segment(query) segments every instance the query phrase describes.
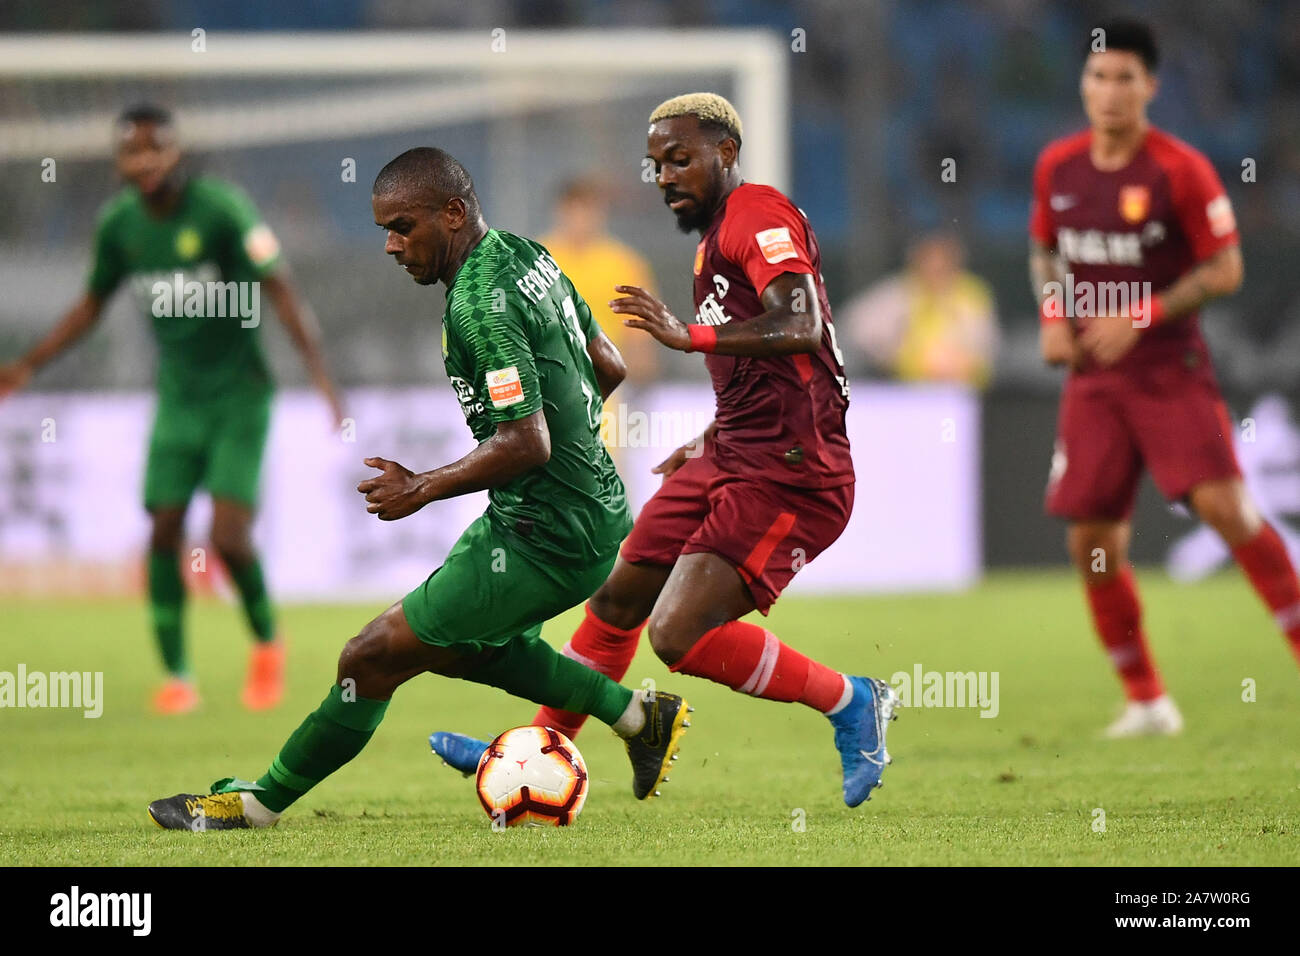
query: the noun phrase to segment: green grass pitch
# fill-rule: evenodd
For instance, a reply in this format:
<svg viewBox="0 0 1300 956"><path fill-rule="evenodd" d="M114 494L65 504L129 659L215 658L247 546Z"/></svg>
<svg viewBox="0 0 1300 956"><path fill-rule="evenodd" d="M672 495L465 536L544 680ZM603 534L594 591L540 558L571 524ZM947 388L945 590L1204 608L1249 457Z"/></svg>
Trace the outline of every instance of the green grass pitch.
<svg viewBox="0 0 1300 956"><path fill-rule="evenodd" d="M592 723L577 741L592 773L587 809L571 829L491 831L467 781L430 756L426 735L437 728L488 734L529 721L535 708L493 689L428 675L401 688L369 748L289 811L274 830L199 834L162 832L145 815L149 799L204 787L223 775L255 778L332 682L338 649L380 606L285 607L280 620L290 639L290 693L278 711L252 716L237 704L247 645L238 609L214 602L190 604L192 655L204 697L202 711L182 718L152 718L145 707L159 673L141 602L0 602L0 671L103 671L105 706L99 720L68 710L0 709L0 841L7 863L39 865L741 864L1290 865L1300 864L1300 673L1264 610L1236 572L1184 587L1150 570L1139 574L1153 649L1188 725L1180 738L1104 742L1097 735L1121 704L1118 685L1086 621L1081 591L1066 573L996 575L966 594L782 600L768 622L784 640L835 667L882 677L913 669L999 672L999 715L988 720L975 709L903 709L888 738L895 761L871 803L850 811L840 802L838 761L825 719L803 707L750 699L703 681L669 674L643 644L627 683L648 679L688 697L697 710L670 783L659 801L635 802L621 745L606 728ZM574 611L547 626L547 638L561 644L578 619ZM1254 681L1255 701L1242 700L1246 680Z"/></svg>

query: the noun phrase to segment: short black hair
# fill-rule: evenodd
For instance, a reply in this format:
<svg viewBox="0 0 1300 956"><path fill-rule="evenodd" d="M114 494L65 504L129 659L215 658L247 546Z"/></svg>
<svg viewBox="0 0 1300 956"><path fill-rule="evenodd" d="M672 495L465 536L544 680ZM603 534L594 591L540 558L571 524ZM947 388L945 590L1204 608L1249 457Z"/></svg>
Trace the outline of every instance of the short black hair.
<svg viewBox="0 0 1300 956"><path fill-rule="evenodd" d="M1145 21L1127 18L1115 18L1095 25L1089 32L1084 59L1093 52L1110 51L1125 51L1137 54L1148 71L1154 73L1159 65L1159 53L1153 31ZM1097 49L1099 39L1102 49ZM1097 38L1097 31L1101 31L1101 36Z"/></svg>
<svg viewBox="0 0 1300 956"><path fill-rule="evenodd" d="M115 122L120 126L127 126L139 123L150 123L158 126L169 127L174 123L171 112L156 104L148 102L140 102L124 108L119 114Z"/></svg>
<svg viewBox="0 0 1300 956"><path fill-rule="evenodd" d="M371 194L380 195L399 190L407 190L415 198L425 198L431 206L439 207L452 197L464 199L469 215L477 215L481 211L472 179L463 165L446 151L435 147L416 147L403 152L382 168L374 180Z"/></svg>
<svg viewBox="0 0 1300 956"><path fill-rule="evenodd" d="M717 120L701 118L697 116L699 127L703 130L709 130L715 132L719 135L719 143L728 138L734 139L738 152L742 145L742 139L740 131L731 124Z"/></svg>

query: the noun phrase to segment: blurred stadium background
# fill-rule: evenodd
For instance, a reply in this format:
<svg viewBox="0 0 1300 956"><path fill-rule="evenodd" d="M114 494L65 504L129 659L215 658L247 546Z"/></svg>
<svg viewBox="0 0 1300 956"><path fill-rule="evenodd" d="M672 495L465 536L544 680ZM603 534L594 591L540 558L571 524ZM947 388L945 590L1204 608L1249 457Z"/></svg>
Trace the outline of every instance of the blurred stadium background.
<svg viewBox="0 0 1300 956"><path fill-rule="evenodd" d="M1154 23L1164 58L1152 120L1206 152L1226 184L1241 225L1247 277L1242 293L1206 308L1203 320L1236 421L1254 420L1241 453L1257 495L1283 529L1300 514L1300 283L1300 4L1177 0L1094 5L1028 0L756 0L569 0L541 5L523 1L322 0L302 10L241 0L149 0L124 6L65 0L11 0L0 8L0 143L0 362L15 358L54 323L85 283L95 210L116 188L109 155L111 118L129 101L151 99L175 108L191 166L240 184L279 235L299 286L320 316L327 357L358 421L357 445L341 448L305 387L303 368L273 319L263 333L283 395L266 473L268 503L259 534L283 542L271 583L283 594L402 592L465 522L452 515L382 529L351 502L362 454L381 454L427 469L469 440L442 374L437 327L442 292L414 286L387 261L369 210L369 183L382 163L413 144L444 145L474 173L490 224L537 237L550 230L557 189L577 175L599 179L609 199L609 231L647 259L665 300L682 316L691 312L688 267L696 239L679 234L641 170L646 113L664 97L706 87L734 97L745 121L774 135L745 140L747 174L786 189L815 224L842 341L855 297L902 266L910 244L942 227L961 240L968 269L991 289L998 333L987 387L893 382L877 361L845 344L855 389L851 416L860 478L858 531L813 568L825 588L962 588L990 567L1064 564L1061 527L1041 514L1060 380L1037 357L1037 319L1025 268L1030 171L1047 140L1084 124L1077 91L1083 41L1094 14L1135 13ZM135 503L154 365L147 326L125 293L93 334L0 409L0 559L8 592L50 589L50 569L143 548L145 522ZM278 62L274 35L323 30L322 43L371 42L370 30L435 49L474 47L464 66L432 53L425 66L376 63L365 73L344 71L325 53L302 65ZM1139 563L1178 561L1177 572L1191 577L1215 566L1215 551L1146 486L1132 552ZM678 355L627 397L628 407L683 412L710 404L701 364ZM649 493L644 471L673 445L666 441L623 457L638 496ZM125 66L87 39L156 33ZM193 29L204 29L209 55L262 64L220 73L189 51ZM561 29L554 60L521 70L504 66ZM359 580L365 560L397 543L412 560ZM337 558L331 576L298 559L309 531L313 548ZM586 58L594 43L623 65L616 74ZM871 564L899 540L912 544L890 567ZM159 43L193 59L191 72L170 67ZM59 422L60 441L41 446L45 418ZM42 158L57 159L57 181L41 182ZM269 52L241 57L236 45L260 42ZM955 159L956 182L940 178L946 159ZM345 159L355 159L356 182L340 176ZM127 581L107 577L91 589L112 590ZM723 66L711 50L737 50ZM39 44L39 65L21 62ZM490 50L498 27L506 49Z"/></svg>

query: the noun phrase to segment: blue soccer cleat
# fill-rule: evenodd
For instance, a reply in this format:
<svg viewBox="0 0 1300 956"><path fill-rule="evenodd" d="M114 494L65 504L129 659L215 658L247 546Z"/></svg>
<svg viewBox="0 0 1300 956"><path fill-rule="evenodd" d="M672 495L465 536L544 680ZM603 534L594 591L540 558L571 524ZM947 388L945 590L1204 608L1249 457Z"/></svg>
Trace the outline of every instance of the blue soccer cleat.
<svg viewBox="0 0 1300 956"><path fill-rule="evenodd" d="M895 710L899 705L898 695L890 685L882 680L857 676L848 678L853 690L853 697L844 709L829 717L835 731L835 745L841 756L843 772L843 798L848 807L855 807L869 799L871 791L882 784L881 779L885 766L891 762L885 743L887 724L896 717Z"/></svg>
<svg viewBox="0 0 1300 956"><path fill-rule="evenodd" d="M444 763L467 776L475 774L482 756L489 746L489 742L483 741L461 734L446 732L434 732L428 739L434 753L443 759Z"/></svg>

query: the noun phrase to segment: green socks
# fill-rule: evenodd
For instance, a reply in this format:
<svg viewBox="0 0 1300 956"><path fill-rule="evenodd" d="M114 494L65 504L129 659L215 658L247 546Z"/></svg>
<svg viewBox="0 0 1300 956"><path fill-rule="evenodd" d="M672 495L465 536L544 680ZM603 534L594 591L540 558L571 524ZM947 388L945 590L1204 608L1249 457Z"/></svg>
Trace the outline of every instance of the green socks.
<svg viewBox="0 0 1300 956"><path fill-rule="evenodd" d="M358 697L335 684L317 710L308 716L289 738L264 775L255 782L257 801L274 813L282 812L311 788L359 754L382 720L389 702ZM612 726L626 713L634 693L593 670L558 653L537 636L518 638L491 652L464 679L497 687L517 696L557 709L589 714Z"/></svg>
<svg viewBox="0 0 1300 956"><path fill-rule="evenodd" d="M551 708L590 715L611 726L624 714L632 698L632 692L604 675L560 654L537 636L516 638L485 655L485 660L465 675L464 679L502 689L513 695Z"/></svg>
<svg viewBox="0 0 1300 956"><path fill-rule="evenodd" d="M260 562L255 559L249 564L239 568L227 563L227 569L239 592L248 623L259 642L264 643L272 641L276 635L273 614Z"/></svg>
<svg viewBox="0 0 1300 956"><path fill-rule="evenodd" d="M307 717L285 744L266 773L257 782L256 795L260 803L273 812L281 812L318 783L360 753L383 718L389 702L358 697L335 684L317 710Z"/></svg>
<svg viewBox="0 0 1300 956"><path fill-rule="evenodd" d="M156 638L166 670L171 676L187 676L188 670L182 627L182 618L185 595L177 553L151 551L148 558L148 584L152 621Z"/></svg>
<svg viewBox="0 0 1300 956"><path fill-rule="evenodd" d="M185 595L178 554L174 552L150 551L148 558L148 586L153 628L165 669L171 676L187 676L188 670L182 623ZM260 563L256 561L242 568L227 567L240 594L249 625L259 642L270 642L275 636L274 618Z"/></svg>

